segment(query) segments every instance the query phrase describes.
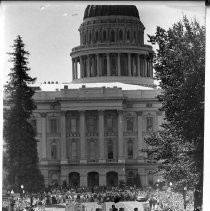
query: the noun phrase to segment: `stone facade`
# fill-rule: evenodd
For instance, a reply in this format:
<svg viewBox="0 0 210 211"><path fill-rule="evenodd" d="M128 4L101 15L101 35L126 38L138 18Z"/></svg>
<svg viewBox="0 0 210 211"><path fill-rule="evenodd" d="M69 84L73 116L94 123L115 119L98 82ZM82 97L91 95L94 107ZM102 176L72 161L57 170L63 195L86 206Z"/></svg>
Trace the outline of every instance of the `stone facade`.
<svg viewBox="0 0 210 211"><path fill-rule="evenodd" d="M34 112L34 117L33 121L37 131L38 149L41 170L45 178L46 186L57 182L62 185L64 181L73 186L118 185L121 180L133 185L138 175L142 186L147 186L156 181L156 176L151 174L151 170L155 168L157 164L148 160L146 152L147 147L144 141L149 132L157 130L163 121L163 114L158 110L161 106L157 99L158 90L154 85L151 53L153 48L144 44L144 27L139 18L126 15L122 12L116 15L102 16L94 10L94 6L87 6L93 9L91 17L86 14L82 24L79 29L80 35L80 46L72 49L71 55L72 59L72 73L73 81L60 90L54 91L37 91L33 97L38 107ZM87 85L96 82L120 82L122 86L91 87ZM139 85L131 90L126 90L125 83ZM72 85L81 83L81 87L76 90ZM108 9L105 5L99 9Z"/></svg>

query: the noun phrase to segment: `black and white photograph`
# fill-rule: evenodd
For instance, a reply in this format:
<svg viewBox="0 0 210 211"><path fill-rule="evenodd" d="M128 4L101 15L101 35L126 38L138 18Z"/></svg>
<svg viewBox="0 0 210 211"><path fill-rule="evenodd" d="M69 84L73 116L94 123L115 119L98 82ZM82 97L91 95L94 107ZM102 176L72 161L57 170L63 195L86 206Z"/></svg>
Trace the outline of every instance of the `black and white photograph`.
<svg viewBox="0 0 210 211"><path fill-rule="evenodd" d="M1 8L3 35L1 52L3 61L2 82L3 86L2 133L2 211L207 211L204 201L204 181L209 181L204 175L204 145L206 146L204 139L204 127L206 60L206 12L205 1L16 1L2 1Z"/></svg>

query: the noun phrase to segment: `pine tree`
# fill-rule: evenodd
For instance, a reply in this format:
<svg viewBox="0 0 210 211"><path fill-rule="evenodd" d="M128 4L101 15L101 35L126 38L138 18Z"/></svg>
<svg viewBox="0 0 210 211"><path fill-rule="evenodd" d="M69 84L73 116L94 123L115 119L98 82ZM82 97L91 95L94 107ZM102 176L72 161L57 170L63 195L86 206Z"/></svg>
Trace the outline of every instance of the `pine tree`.
<svg viewBox="0 0 210 211"><path fill-rule="evenodd" d="M152 150L149 150L149 154L157 160L162 161L162 165L158 168L163 172L166 179L174 184L176 189L179 190L186 186L195 190L195 206L202 204L203 170L204 125L204 93L205 71L205 28L199 24L196 20L190 21L184 16L183 19L167 30L158 26L155 36L149 36L150 42L158 44L158 49L154 59L154 68L156 72L156 79L160 81L160 86L163 92L158 97L162 105L161 111L164 111L166 122L163 126L163 130L151 135L151 137L147 139L147 143L152 146Z"/></svg>
<svg viewBox="0 0 210 211"><path fill-rule="evenodd" d="M35 138L36 134L35 130L31 123L32 113L35 108L35 104L32 98L34 93L33 89L28 85L34 82L36 78L33 78L28 75L28 71L31 69L27 67L28 61L29 52L24 49L25 45L22 40L21 36L17 36L12 47L14 52L8 54L11 56L10 62L12 62L13 66L9 75L10 78L8 83L5 87L5 94L6 102L9 107L4 113L4 137L6 144L6 151L8 159L6 169L8 177L8 183L10 184L10 188L16 190L14 191L19 191L21 185L25 185L24 186L25 191L30 193L39 191L44 188L44 180L39 168L38 163L37 142Z"/></svg>

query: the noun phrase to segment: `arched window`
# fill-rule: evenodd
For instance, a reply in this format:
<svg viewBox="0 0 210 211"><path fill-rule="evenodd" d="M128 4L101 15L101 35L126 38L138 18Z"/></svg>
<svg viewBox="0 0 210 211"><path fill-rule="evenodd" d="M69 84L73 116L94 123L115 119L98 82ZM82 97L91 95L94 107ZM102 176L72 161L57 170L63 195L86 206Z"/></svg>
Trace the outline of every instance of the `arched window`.
<svg viewBox="0 0 210 211"><path fill-rule="evenodd" d="M72 146L71 150L72 156L72 160L76 160L77 154L77 147L76 140L72 140Z"/></svg>
<svg viewBox="0 0 210 211"><path fill-rule="evenodd" d="M136 42L136 32L135 30L133 34L134 42Z"/></svg>
<svg viewBox="0 0 210 211"><path fill-rule="evenodd" d="M106 31L103 31L103 41L106 41Z"/></svg>
<svg viewBox="0 0 210 211"><path fill-rule="evenodd" d="M121 29L119 32L119 41L123 41L123 33Z"/></svg>
<svg viewBox="0 0 210 211"><path fill-rule="evenodd" d="M115 33L113 29L111 32L111 41L110 39L111 42L115 42Z"/></svg>
<svg viewBox="0 0 210 211"><path fill-rule="evenodd" d="M127 31L127 41L130 41L130 31Z"/></svg>
<svg viewBox="0 0 210 211"><path fill-rule="evenodd" d="M91 161L95 161L95 153L96 155L95 146L95 142L96 141L92 140L90 142L90 159Z"/></svg>
<svg viewBox="0 0 210 211"><path fill-rule="evenodd" d="M99 34L97 30L96 35L96 42L98 42Z"/></svg>
<svg viewBox="0 0 210 211"><path fill-rule="evenodd" d="M93 41L91 40L92 36L91 38L91 32L89 35L89 43L90 43Z"/></svg>
<svg viewBox="0 0 210 211"><path fill-rule="evenodd" d="M57 158L57 146L55 141L53 141L51 145L51 158L52 160L56 160Z"/></svg>
<svg viewBox="0 0 210 211"><path fill-rule="evenodd" d="M133 158L133 141L130 139L129 138L127 145L127 154L128 158L131 158L129 159Z"/></svg>
<svg viewBox="0 0 210 211"><path fill-rule="evenodd" d="M113 141L110 139L108 142L107 150L108 154L108 160L113 160L114 156L113 149Z"/></svg>

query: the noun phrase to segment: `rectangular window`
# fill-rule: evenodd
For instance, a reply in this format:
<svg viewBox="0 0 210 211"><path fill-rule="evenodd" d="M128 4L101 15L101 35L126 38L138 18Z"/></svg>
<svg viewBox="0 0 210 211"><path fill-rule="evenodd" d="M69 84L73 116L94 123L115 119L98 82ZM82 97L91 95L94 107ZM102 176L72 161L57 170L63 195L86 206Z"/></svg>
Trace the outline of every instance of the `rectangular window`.
<svg viewBox="0 0 210 211"><path fill-rule="evenodd" d="M75 140L73 140L72 143L72 160L76 160L77 156L77 145Z"/></svg>
<svg viewBox="0 0 210 211"><path fill-rule="evenodd" d="M149 131L153 130L153 117L147 117L146 120L146 130Z"/></svg>
<svg viewBox="0 0 210 211"><path fill-rule="evenodd" d="M127 118L127 119L126 123L127 121L126 127L127 125L126 130L126 131L131 132L133 131L133 125L134 127L133 123L133 119L134 118L131 117Z"/></svg>
<svg viewBox="0 0 210 211"><path fill-rule="evenodd" d="M96 126L96 117L88 117L88 126L87 124L88 128L88 132L93 133L94 131L95 133L97 129Z"/></svg>
<svg viewBox="0 0 210 211"><path fill-rule="evenodd" d="M57 119L56 118L52 118L51 120L50 118L50 133L56 133L57 131Z"/></svg>
<svg viewBox="0 0 210 211"><path fill-rule="evenodd" d="M72 134L73 133L76 133L77 131L77 122L75 118L71 118L70 123L71 127L70 125L71 129Z"/></svg>
<svg viewBox="0 0 210 211"><path fill-rule="evenodd" d="M51 146L51 158L52 160L56 160L57 158L57 147L55 142L53 142Z"/></svg>
<svg viewBox="0 0 210 211"><path fill-rule="evenodd" d="M132 140L129 140L127 144L127 155L129 159L132 159L133 157L133 144Z"/></svg>
<svg viewBox="0 0 210 211"><path fill-rule="evenodd" d="M109 132L113 132L113 119L111 117L106 119L108 120L106 121L107 123L107 131Z"/></svg>

